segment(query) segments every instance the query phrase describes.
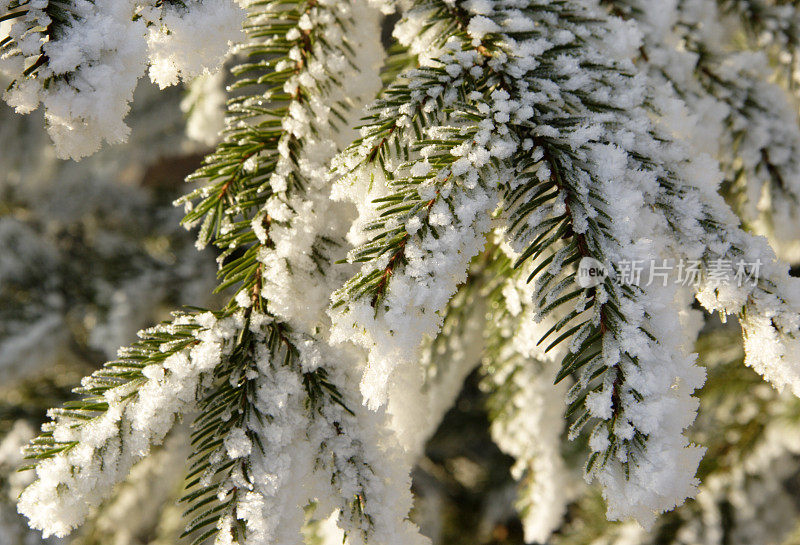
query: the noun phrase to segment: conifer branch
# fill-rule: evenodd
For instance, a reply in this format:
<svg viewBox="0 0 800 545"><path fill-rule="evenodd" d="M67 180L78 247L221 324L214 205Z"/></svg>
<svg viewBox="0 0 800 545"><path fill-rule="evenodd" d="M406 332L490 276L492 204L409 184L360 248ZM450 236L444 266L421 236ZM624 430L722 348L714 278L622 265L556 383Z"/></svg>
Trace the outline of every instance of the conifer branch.
<svg viewBox="0 0 800 545"><path fill-rule="evenodd" d="M606 191L603 180L607 174L593 168L588 158L600 159L598 153L618 153L608 145L614 142L614 128L602 129L602 120L596 127L598 136L608 129L611 142L600 136L594 145L591 129L583 137L584 126L596 113L606 111L621 115L620 96L609 92L603 102L578 90L565 92L555 103L569 104L568 112L544 103L540 112L530 111L519 125L518 141L526 143L533 156L517 158L518 172L531 172L533 202L543 195L553 217L548 224L555 229L522 246L518 265L528 259L550 261L548 270L537 279L539 314L545 316L576 298L569 320L559 322L562 328L573 319L569 330L557 338L555 344L571 339L570 352L564 359L558 379L580 371L586 373L573 390L567 414L576 416L583 424L592 417L600 419L593 432L592 451L586 470L600 478L607 487L618 486L616 479L628 480L632 474L629 465L641 472L653 467L648 459L647 441L670 442L679 449L675 462L681 464L699 460L697 450L687 446L685 440L668 436L676 430L670 429L666 438L636 428L637 405L646 406L647 400L633 384L634 369L645 370L647 364L639 359L646 354L652 358L652 346L668 341L656 338L648 323L647 298L640 288L616 285L609 278L605 283L590 289L577 289L561 294L569 286L574 286L574 274L563 272L564 266L590 256L614 271L612 257L629 245L625 229L611 229L604 219L622 211ZM597 85L608 84L598 74L614 72L623 80L636 81L625 68L583 52L586 29L572 34L563 42L540 53L527 81L539 81L569 77L562 64L564 56L575 55L577 64L583 63L598 71ZM575 5L550 5L551 12L558 12L560 28L600 28L601 15L585 11ZM499 30L503 25L503 9L470 18L467 14L459 19L470 21L466 31L479 32L476 26ZM617 509L634 509L641 521L649 518L645 512L656 507L639 508L636 502L672 502L667 494L660 498L628 497L628 506L610 506L610 516ZM528 24L523 31L510 30L503 38L490 38L487 42L520 43L522 34L529 38L533 24ZM518 90L516 80L511 77L504 86L512 91L509 98L517 104L524 103L525 91ZM683 357L679 349L673 348L677 353L671 361L686 368L680 372L692 372L690 359L678 364ZM700 384L697 372L687 381L689 392ZM502 51L502 57L513 67L515 58L513 51ZM645 306L644 316L629 313L628 308ZM690 480L676 495L688 495L693 485ZM555 254L554 244L566 238L566 246ZM535 183L553 184L554 193L547 195L550 187L538 188ZM499 59L492 68L501 72L507 69ZM631 334L641 336L640 344L630 344ZM472 45L494 52L477 39ZM526 16L543 23L532 9ZM679 420L678 432L691 421ZM633 149L632 161L636 163L641 155ZM623 329L630 339L621 345ZM555 286L549 285L560 273L561 277ZM576 115L575 108L582 108L585 113ZM536 226L541 215L528 224ZM481 31L480 39L492 34ZM587 189L585 185L590 179L593 184Z"/></svg>
<svg viewBox="0 0 800 545"><path fill-rule="evenodd" d="M119 0L112 15L100 3L67 2L75 17L55 19L48 4L0 0L0 19L13 32L0 43L4 71L13 77L10 100L24 111L42 102L60 153L79 157L126 133L123 119L133 87L145 70L162 87L218 64L235 40L237 55L222 141L190 178L198 187L178 202L186 207L185 227L199 227L198 244L218 251L218 292L229 298L217 312L192 309L140 334L140 340L83 382L77 400L50 412L51 420L27 450L38 478L21 494L20 509L44 534L65 535L85 519L186 414L195 415L184 497L187 543L276 544L295 542L309 518L331 519L347 543L424 543L409 517L411 465L481 354L495 442L516 459L514 477L521 483L519 506L528 540L550 540L570 499L560 451L563 432L586 452L585 476L599 482L610 520L634 518L646 527L696 493L703 449L688 440L705 374L689 349L699 327L684 317L691 298L742 323L747 363L772 383L800 395L800 289L766 243L745 228L790 240L800 169L800 130L780 82L768 83L771 72L746 66L753 53L731 52L708 13L759 11L750 31L787 41L791 26L769 22L787 9L783 3L704 0L664 7L669 17L652 17L655 0L479 0L272 0L247 2L243 35L238 33L240 10L223 0L147 3ZM382 71L378 13L402 10L395 34L399 42ZM685 287L653 276L656 263L678 263L696 265L695 283ZM712 273L722 264L740 268L740 283L720 283ZM209 50L185 52L191 31L210 33ZM355 139L351 128L364 103L377 94ZM106 32L90 44L82 37L102 19ZM725 174L723 189L744 220L744 229L717 189ZM703 140L718 142L722 174ZM710 121L713 129L695 130L695 118ZM483 350L481 329L488 331L489 347ZM586 280L585 267L604 273ZM651 269L636 277L636 265Z"/></svg>
<svg viewBox="0 0 800 545"><path fill-rule="evenodd" d="M336 81L332 73L308 79L311 62L348 48L347 38L332 46L331 25L346 25L349 6L328 7L311 0L297 3L271 2L266 13L255 12L247 29L252 41L245 51L255 60L234 70L240 76L236 88L259 88L258 94L244 95L231 101L232 128L218 149L192 178L211 182L185 198L183 202L201 201L187 213L186 224L202 223L200 243L212 242L222 250L219 290L236 288L236 295L217 316L226 327L219 331L211 323L199 335L224 335L224 349L216 359L191 360L198 380L183 397L182 413L199 403L192 443L194 450L186 500L190 521L184 534L198 544L213 535L246 543L277 539L277 526L285 515L275 511L276 492L294 486L292 474L304 475L305 456L295 452L298 429L312 429L302 441L318 458L310 473L340 491L329 508L342 510L341 526L353 535L407 533L402 502L389 509L380 506L381 498L371 499L377 483L384 479L379 467L389 442L362 443L362 418L349 408L339 387L347 373L335 369L336 354L318 355L317 340L307 338L268 312L269 302L264 293L268 255L277 249L272 230L286 225L292 218L273 212L276 202L292 203L294 196L310 189L301 168L302 132L318 128L297 124L302 109L314 109L318 93L326 91L326 78ZM64 524L65 515L47 522L38 519L48 486L40 481L28 489L22 505L35 524L63 536L86 514ZM86 421L89 434L98 420L121 410L86 398L83 411L95 410ZM133 460L146 453L149 442L135 437L143 447L132 453L123 445L126 464L121 464L109 484L125 475ZM148 380L132 383L130 396L140 404L153 403L147 396L153 372L145 372ZM55 464L70 452L79 452L88 436L48 450ZM280 482L264 482L266 472L271 464L288 462ZM170 346L178 344L169 325L153 331L156 339ZM265 398L274 387L288 399L286 406L270 408ZM145 353L145 366L165 352L161 343ZM300 512L312 498L297 497L294 509ZM55 417L60 424L78 413L61 411ZM87 491L102 499L103 491L90 485ZM36 470L43 476L50 468L39 465ZM163 430L150 431L155 443ZM273 101L269 109L261 105L266 97ZM265 517L275 519L274 525L265 525ZM380 427L378 416L367 419ZM309 425L290 428L305 419Z"/></svg>
<svg viewBox="0 0 800 545"><path fill-rule="evenodd" d="M641 24L644 30L644 41L640 48L644 65L657 80L662 79L670 85L690 109L709 111L708 123L719 123L721 132L719 157L725 177L721 190L748 228L768 237L781 255L791 258L794 251L794 241L800 229L792 211L800 199L800 165L795 158L800 147L800 131L797 114L792 108L790 95L778 85L769 81L771 74L767 57L762 53L738 51L731 52L729 43L720 43L716 20L706 20L690 11L682 12L672 28L655 28L646 15L653 8L648 1L626 1L608 3L611 9L621 16ZM665 45L660 38L666 31L685 41L685 47L680 50ZM693 78L674 68L680 62L693 62L694 68ZM669 109L669 103L656 109Z"/></svg>

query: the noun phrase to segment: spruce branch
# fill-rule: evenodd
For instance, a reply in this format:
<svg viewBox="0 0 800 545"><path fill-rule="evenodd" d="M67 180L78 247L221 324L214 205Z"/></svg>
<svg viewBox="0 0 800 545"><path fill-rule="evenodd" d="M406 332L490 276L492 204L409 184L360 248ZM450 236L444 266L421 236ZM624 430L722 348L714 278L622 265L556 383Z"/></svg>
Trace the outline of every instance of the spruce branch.
<svg viewBox="0 0 800 545"><path fill-rule="evenodd" d="M270 312L266 290L271 255L280 249L274 233L291 225L293 218L285 212L308 192L320 189L304 174L303 149L308 132L327 131L326 120L302 121L315 118L321 97L335 89L336 76L315 66L330 56L355 54L343 32L350 24L351 6L312 1L255 3L251 23L246 26L250 41L245 50L254 61L234 69L239 78L236 87L245 93L230 102L231 131L192 179L208 182L182 201L200 200L187 214L186 224L202 223L200 243L212 242L222 250L219 290L236 288L236 294L211 324L209 313L197 315L205 327L198 334L203 341L186 348L170 324L151 332L159 344L142 354L145 380L131 384L134 417L146 422L149 410L159 408L152 383L171 378L168 346L185 351L172 354L173 359L188 356L194 380L181 384L181 413L197 407L199 414L194 425L192 467L186 496L190 521L183 535L199 543L214 535L247 543L279 539L282 523L291 523L313 497L296 496L296 504L278 508L282 491L292 490L295 478L308 479L308 493L325 494L327 510L341 510L340 525L352 536L414 534L413 527L406 525L402 499L391 497L381 484L390 441L378 438L384 424L380 415L356 414L340 387L348 380L337 359L350 357L326 350L319 340L297 330ZM87 397L79 415L71 406L54 415L58 424L70 425L66 418L83 418L86 434L43 453L58 467L71 452L83 453L97 423L126 410L118 405L102 405ZM50 503L48 482L38 481L24 493L23 510L47 531L64 535L85 516L85 512L40 520L41 506ZM134 436L136 449L121 445L125 462L103 484L110 488L165 430L157 428L144 437ZM105 492L87 477L96 467L85 467L83 493L102 499ZM167 360L167 372L159 372L149 360ZM272 406L273 394L286 397L286 405ZM105 441L118 450L113 433L99 446L106 453ZM51 470L46 461L37 466L40 477ZM306 468L306 452L313 453L317 461ZM80 475L79 462L73 460L71 475ZM120 394L119 384L108 384L109 392ZM181 366L176 381L187 379L186 371ZM268 479L270 472L282 475L279 483ZM341 116L335 107L328 112Z"/></svg>
<svg viewBox="0 0 800 545"><path fill-rule="evenodd" d="M533 151L533 160L521 156L514 161L522 173L529 169L539 174L529 178L554 185L557 191L545 198L554 216L548 225L557 229L521 247L520 265L530 258L548 261L550 278L540 277L539 315L544 316L575 299L569 330L557 338L555 344L571 339L570 351L562 363L560 378L581 370L589 363L591 368L573 390L569 412L585 423L591 417L601 420L595 427L588 470L610 488L630 479L629 465L641 472L653 466L648 441L668 442L678 449L676 465L699 460L698 451L686 445L679 432L692 420L680 418L677 429L670 422L664 422L666 436L659 438L651 424L646 432L637 429L636 415L649 401L634 385L636 373L649 373L640 358L654 356L657 344L672 342L655 336L647 306L652 296L635 287L619 287L610 280L591 289L574 289L563 295L575 275L564 271L564 260L569 264L590 256L614 271L613 256L623 260L623 248L630 248L628 227L611 229L604 218L621 213L618 190L612 199L605 181L608 173L594 169L592 161L599 161L602 153L615 154L616 124L603 129L602 115L592 134L591 121L598 112L623 113L622 102L633 98L605 92L603 101L579 88L572 92L566 84L559 99L543 104L513 125L520 125L517 139ZM569 70L563 62L564 57L577 56L576 62L597 71L591 84L599 87L636 81L631 69L587 52L584 37L593 31L602 34L602 16L568 3L548 4L558 15L558 28L580 28L584 30L565 35L564 42L546 45L533 66L518 69L513 50L502 50L489 66L504 76L511 100L522 101L530 85L552 80L569 82ZM532 24L522 25L491 41L510 44L522 43L522 36L531 39L534 19L543 25L555 24L532 10L525 12ZM689 389L676 395L687 395L702 380L678 347L672 347L671 364L682 368ZM669 493L656 498L637 495L626 507L611 505L608 513L613 516L616 509L634 509L642 521L651 507L640 510L635 502L666 502L664 507L671 507ZM503 8L480 14L491 21L480 23L483 28L503 28ZM693 486L691 478L675 495L687 495ZM551 189L528 188L535 199ZM564 237L568 243L557 254L554 245ZM639 164L640 151L633 149L630 161ZM519 85L520 73L531 72L524 85ZM473 48L482 46L492 55L492 49L473 39ZM466 14L459 18L472 24L477 18ZM632 310L645 304L644 316ZM549 288L550 281L560 274L559 282ZM631 344L631 334L639 339ZM617 495L608 492L609 501ZM502 66L506 58L510 67ZM564 328L569 320L560 322Z"/></svg>
<svg viewBox="0 0 800 545"><path fill-rule="evenodd" d="M83 397L49 413L53 421L43 427L43 434L32 441L27 453L28 458L36 461L34 468L39 478L22 493L19 510L29 516L31 525L49 535L64 536L82 522L91 507L96 507L111 492L114 485L127 475L134 463L149 452L151 445L160 444L179 416L193 409L203 377L230 353L234 318L205 313L176 315L174 320L140 333L140 342L120 351L120 359L109 363L86 379L76 392ZM158 426L151 421L158 414Z"/></svg>
<svg viewBox="0 0 800 545"><path fill-rule="evenodd" d="M653 21L649 0L605 2L574 0L406 0L396 3L369 0L373 7L402 9L398 51L381 73L377 12L363 0L270 0L247 3L223 140L190 178L198 187L180 201L187 208L184 226L199 227L198 246L212 245L219 254L218 291L230 297L218 311L191 310L141 334L140 341L84 381L77 400L51 412L51 421L28 449L38 478L22 495L19 509L46 533L64 535L81 522L187 413L194 416L184 503L188 543L280 544L297 540L309 519L332 519L348 544L425 542L408 518L411 500L408 481L413 461L481 351L479 330L485 325L490 340L483 363L494 439L516 461L514 476L522 484L519 505L529 539L547 540L559 524L568 496L560 451L563 432L586 451L586 479L599 481L610 519L634 518L646 526L696 493L703 449L689 442L698 402L694 394L706 377L689 348L698 328L685 318L692 296L709 310L738 317L744 333L747 363L775 385L800 393L800 290L766 242L746 232L717 189L723 177L701 141L682 142L680 127L712 100L723 138L720 155L729 190L786 197L786 207L738 209L748 228L784 217L795 199L795 127L765 139L763 129L781 121L789 100L764 72L743 67L750 54L732 54L714 40L714 28L681 2L686 19ZM56 48L68 46L104 9L89 1L60 34L21 42L15 34L0 45L9 51L29 45L46 57L26 78L53 126L90 133L69 152L80 156L104 138L121 136L128 91L147 67L159 86L174 83L206 65L179 62L181 34L196 27L226 38L235 15L218 0L151 5L124 2L103 46L75 57L75 66L60 67ZM113 116L83 119L79 111L53 121L57 105L99 96L80 86L97 67L134 65L115 89ZM653 263L695 262L700 276L693 286L632 276L626 265ZM743 284L720 284L711 273L721 263L742 267ZM381 74L387 80L353 141L352 126L364 103L378 92ZM29 7L14 3L5 23L28 21ZM607 273L587 284L580 273L588 264ZM100 118L110 123L99 132L89 126ZM672 47L665 36L683 38L681 48ZM698 0L716 14L717 0ZM31 98L20 86L17 99Z"/></svg>
<svg viewBox="0 0 800 545"><path fill-rule="evenodd" d="M644 40L640 48L642 55L640 61L656 80L664 80L697 116L706 110L709 124L720 123L719 149L709 150L719 157L725 177L721 190L748 229L767 236L782 257L792 258L798 226L792 211L800 197L797 181L800 177L800 165L795 159L800 142L797 113L792 108L792 97L776 83L770 82L771 71L767 57L761 52L731 50L731 43L720 41L719 23L690 10L680 10L678 19L668 28L659 28L645 16L655 7L648 2L621 1L608 3L616 14L642 25ZM678 49L665 44L662 38L667 32L684 41L685 47ZM662 113L671 106L661 97L658 114L671 122L670 115ZM677 68L682 62L693 63L693 74L689 78L684 71ZM716 7L711 5L712 13L717 14Z"/></svg>
<svg viewBox="0 0 800 545"><path fill-rule="evenodd" d="M364 191L371 204L362 210L364 242L349 253L348 261L363 264L361 271L334 294L332 312L337 339L348 338L353 327L365 329L360 342L370 350L370 368L362 383L362 390L375 407L386 401L386 384L376 384L374 378L414 359L425 334L434 336L440 321L439 315L465 275L470 259L480 250L495 207L497 186L508 176L504 161L516 144L502 125L496 129L486 120L490 113L482 103L491 101L491 83L486 79L483 55L465 50L455 41L432 63L402 75L372 108L375 112L359 138L336 160L339 191L355 201L356 192ZM411 330L403 322L410 316L417 317ZM434 10L432 20L442 17L440 11Z"/></svg>

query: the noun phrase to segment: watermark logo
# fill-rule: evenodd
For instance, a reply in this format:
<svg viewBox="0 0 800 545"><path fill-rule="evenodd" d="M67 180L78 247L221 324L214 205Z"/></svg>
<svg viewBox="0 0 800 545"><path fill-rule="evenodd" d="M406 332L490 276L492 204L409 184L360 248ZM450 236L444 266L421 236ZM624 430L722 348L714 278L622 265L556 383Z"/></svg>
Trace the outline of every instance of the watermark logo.
<svg viewBox="0 0 800 545"><path fill-rule="evenodd" d="M599 261L590 257L583 257L579 263L576 281L581 288L587 288L596 286L603 283L607 276L607 271L605 266Z"/></svg>
<svg viewBox="0 0 800 545"><path fill-rule="evenodd" d="M622 260L612 264L613 268L611 275L603 263L591 257L583 257L579 263L575 282L582 288L590 288L604 283L609 276L614 283L625 286L647 286L656 285L667 286L669 283L697 288L702 285L710 286L733 285L740 287L747 285L757 285L762 264L760 258L753 261L717 259L707 262L696 260L686 260L672 261L664 259L659 262L655 260Z"/></svg>

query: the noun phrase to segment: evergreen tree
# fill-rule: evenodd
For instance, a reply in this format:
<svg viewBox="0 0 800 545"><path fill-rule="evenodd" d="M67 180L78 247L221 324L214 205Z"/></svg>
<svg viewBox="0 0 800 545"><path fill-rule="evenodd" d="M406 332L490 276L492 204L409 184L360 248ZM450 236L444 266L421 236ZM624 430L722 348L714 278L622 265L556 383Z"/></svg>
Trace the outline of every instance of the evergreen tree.
<svg viewBox="0 0 800 545"><path fill-rule="evenodd" d="M218 262L216 288L200 289L203 258L181 250L181 238L147 215L161 208L149 201L137 208L117 185L90 216L111 218L64 258L45 228L19 220L28 207L44 218L44 198L85 189L55 184L38 193L27 188L39 174L20 144L19 182L6 184L0 234L12 252L0 265L3 341L0 368L14 376L16 396L0 419L7 435L0 447L0 468L7 473L19 463L15 448L27 440L25 471L0 482L41 538L78 543L261 545L275 543L423 544L432 536L422 478L411 473L464 384L480 385L492 440L514 460L509 473L518 483L515 504L527 543L779 543L799 512L783 484L798 474L797 398L800 394L800 280L791 277L788 264L800 260L800 132L797 86L800 6L779 0L215 0L168 1L0 0L0 69L8 79L4 100L22 114L41 108L57 157L78 160L130 136L125 120L141 75L163 89L184 82L189 134L214 147L187 180L196 187L177 201L200 249L210 246ZM64 346L55 340L71 308L94 325L82 345L107 353L152 306L185 305L82 380L72 396L65 391ZM0 533L35 544L38 536L15 526L8 511L0 511ZM744 350L739 354L730 326L717 326L700 311L738 319ZM145 240L168 239L175 263L165 263ZM40 435L30 439L40 404L53 401ZM106 286L129 286L110 310ZM93 262L92 274L69 271L76 258ZM20 362L35 352L36 373ZM392 28L392 45L380 40L383 28ZM149 161L147 145L131 164Z"/></svg>

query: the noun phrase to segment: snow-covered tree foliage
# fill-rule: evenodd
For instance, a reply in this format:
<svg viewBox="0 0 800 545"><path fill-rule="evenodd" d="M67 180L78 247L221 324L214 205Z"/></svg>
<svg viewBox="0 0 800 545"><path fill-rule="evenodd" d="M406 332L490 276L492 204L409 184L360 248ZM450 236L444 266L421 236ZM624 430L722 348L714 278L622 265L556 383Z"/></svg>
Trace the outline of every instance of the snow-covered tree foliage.
<svg viewBox="0 0 800 545"><path fill-rule="evenodd" d="M172 232L124 236L133 229L159 231L163 222L118 187L96 196L110 225L92 225L92 271L75 282L53 234L14 210L27 207L54 216L63 211L59 194L86 190L66 180L37 191L33 181L46 166L22 164L1 209L0 310L0 372L34 373L19 360L35 351L40 370L58 362L71 309L99 299L105 312L92 311L88 346L107 352L125 338L124 328L164 301L189 303L82 380L73 396L51 411L37 438L25 421L8 421L0 465L18 465L14 450L26 440L27 473L0 485L18 495L18 510L45 539L131 543L158 525L158 539L233 545L327 542L402 545L428 542L413 513L412 471L468 375L479 368L493 440L510 457L525 542L647 542L652 528L660 537L652 542L754 543L785 532L794 507L761 530L747 529L796 468L799 429L790 415L800 395L800 281L789 275L789 263L800 259L800 128L797 89L800 6L777 0L195 0L0 0L0 70L7 78L4 100L20 114L41 108L57 157L79 159L130 136L125 119L142 75L163 89L184 82L188 135L212 149L188 179L196 188L175 202L186 210L182 225L197 230L197 247L217 254L217 299L198 287L202 261L175 242L170 264L141 239L173 236ZM704 323L699 308L739 322L745 350L741 358L698 358L694 346ZM719 530L720 502L737 510L744 522ZM588 531L596 489L612 526L595 522ZM713 428L728 410L733 421L724 435ZM392 24L393 46L380 39L386 21ZM112 256L129 262L119 275L111 264ZM5 162L26 161L24 145ZM180 514L168 508L179 487ZM118 208L132 218L114 224Z"/></svg>

